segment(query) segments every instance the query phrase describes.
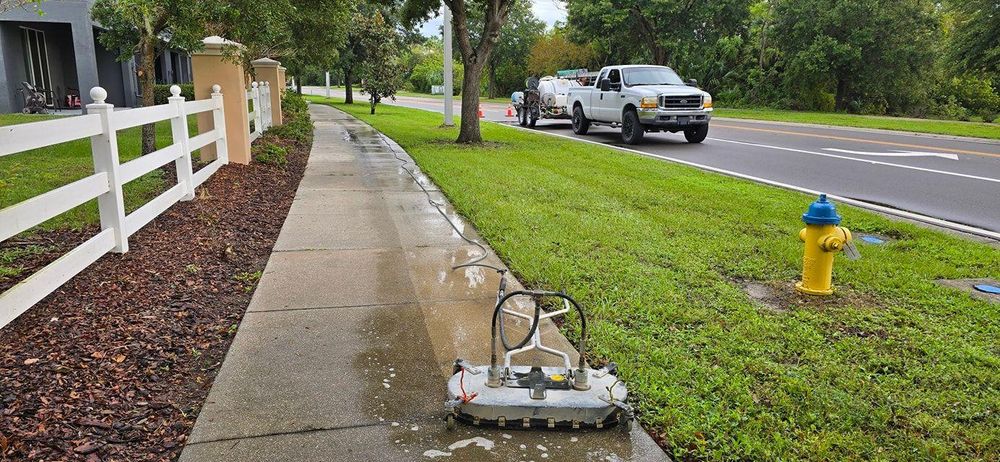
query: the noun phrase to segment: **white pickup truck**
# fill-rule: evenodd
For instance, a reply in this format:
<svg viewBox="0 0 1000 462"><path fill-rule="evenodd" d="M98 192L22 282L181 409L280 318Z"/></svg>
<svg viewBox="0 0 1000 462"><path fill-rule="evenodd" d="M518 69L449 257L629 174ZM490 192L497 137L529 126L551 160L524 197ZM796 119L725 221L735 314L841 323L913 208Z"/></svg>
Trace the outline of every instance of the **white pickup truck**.
<svg viewBox="0 0 1000 462"><path fill-rule="evenodd" d="M646 132L668 131L672 133L682 131L689 143L700 143L706 138L713 108L712 98L710 94L695 87L696 81L685 83L670 67L643 65L604 66L593 85L570 88L567 97L567 106L572 110L572 126L575 134L586 135L591 125L604 125L621 128L623 141L628 144L639 144Z"/></svg>

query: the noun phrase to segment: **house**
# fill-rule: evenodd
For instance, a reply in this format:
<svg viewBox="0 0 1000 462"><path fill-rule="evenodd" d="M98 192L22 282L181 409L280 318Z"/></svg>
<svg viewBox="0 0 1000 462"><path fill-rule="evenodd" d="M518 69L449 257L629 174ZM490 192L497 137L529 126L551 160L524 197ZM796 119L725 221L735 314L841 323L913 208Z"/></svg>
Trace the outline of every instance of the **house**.
<svg viewBox="0 0 1000 462"><path fill-rule="evenodd" d="M98 40L103 28L91 19L90 10L94 0L61 0L41 2L42 15L37 14L31 6L0 14L0 113L20 112L24 106L23 82L27 82L44 93L51 108L64 108L72 106L72 95L83 95L82 104L87 104L89 89L95 86L103 86L108 92L107 101L117 106L133 107L139 105L140 88L137 77L137 59L133 58L123 62L117 62L118 51L105 49ZM192 80L190 57L182 51L170 50L161 54L156 63L156 78L158 83L186 83Z"/></svg>

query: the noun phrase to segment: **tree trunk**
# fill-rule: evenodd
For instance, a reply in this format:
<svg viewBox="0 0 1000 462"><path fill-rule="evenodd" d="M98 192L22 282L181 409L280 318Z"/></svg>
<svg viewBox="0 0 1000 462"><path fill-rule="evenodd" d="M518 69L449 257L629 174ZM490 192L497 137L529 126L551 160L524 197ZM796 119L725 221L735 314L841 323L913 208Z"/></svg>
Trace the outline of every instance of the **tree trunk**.
<svg viewBox="0 0 1000 462"><path fill-rule="evenodd" d="M148 37L141 40L140 45L140 67L142 74L140 78L142 90L141 101L143 107L151 107L155 105L155 61L156 57L155 42L158 39L154 37ZM155 124L144 124L141 130L141 152L143 155L151 153L156 150L156 135Z"/></svg>
<svg viewBox="0 0 1000 462"><path fill-rule="evenodd" d="M489 68L488 96L488 98L496 98L496 67L494 63L490 63Z"/></svg>
<svg viewBox="0 0 1000 462"><path fill-rule="evenodd" d="M353 95L351 68L346 66L343 71L344 73L345 97L345 104L354 104Z"/></svg>
<svg viewBox="0 0 1000 462"><path fill-rule="evenodd" d="M296 84L296 91L298 95L302 95L302 84L301 77L299 76L294 76Z"/></svg>
<svg viewBox="0 0 1000 462"><path fill-rule="evenodd" d="M845 111L848 105L847 102L847 80L842 78L838 80L836 92L835 101L835 109L838 111Z"/></svg>
<svg viewBox="0 0 1000 462"><path fill-rule="evenodd" d="M457 142L462 143L481 143L482 139L478 117L479 99L479 84L484 64L481 62L468 62L464 64L460 131Z"/></svg>

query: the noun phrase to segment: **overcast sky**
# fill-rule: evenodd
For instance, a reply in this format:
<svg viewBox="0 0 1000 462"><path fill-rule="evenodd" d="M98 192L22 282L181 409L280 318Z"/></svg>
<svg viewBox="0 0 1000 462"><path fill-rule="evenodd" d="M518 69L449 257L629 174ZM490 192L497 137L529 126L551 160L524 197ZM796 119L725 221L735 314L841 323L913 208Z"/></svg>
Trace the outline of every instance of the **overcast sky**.
<svg viewBox="0 0 1000 462"><path fill-rule="evenodd" d="M532 0L533 6L532 8L535 16L545 22L548 26L552 26L556 21L566 21L566 16L565 5L559 0ZM428 21L421 26L420 31L424 36L435 36L440 34L440 29L442 22L441 16Z"/></svg>

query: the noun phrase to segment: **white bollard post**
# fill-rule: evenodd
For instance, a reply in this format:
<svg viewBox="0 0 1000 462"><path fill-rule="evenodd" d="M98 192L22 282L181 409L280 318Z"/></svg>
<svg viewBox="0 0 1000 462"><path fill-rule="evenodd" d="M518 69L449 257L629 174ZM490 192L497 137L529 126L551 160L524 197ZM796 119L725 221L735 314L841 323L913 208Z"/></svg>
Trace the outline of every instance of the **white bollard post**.
<svg viewBox="0 0 1000 462"><path fill-rule="evenodd" d="M325 90L326 98L330 98L330 72L326 70L325 77Z"/></svg>
<svg viewBox="0 0 1000 462"><path fill-rule="evenodd" d="M125 225L125 214L122 184L119 172L119 156L117 138L112 121L114 105L105 103L107 96L107 91L100 87L93 87L90 92L93 103L86 106L88 114L96 114L100 116L101 120L102 133L91 137L92 153L95 173L104 173L108 176L109 191L97 197L102 230L114 229L115 246L112 252L123 253L128 252L128 237Z"/></svg>
<svg viewBox="0 0 1000 462"><path fill-rule="evenodd" d="M174 85L169 88L172 96L168 97L168 103L174 106L175 116L170 119L173 143L179 145L183 154L175 160L178 184L184 184L185 193L181 200L186 201L192 200L195 196L192 160L189 145L189 133L187 123L187 114L185 108L185 98L180 95L181 87Z"/></svg>
<svg viewBox="0 0 1000 462"><path fill-rule="evenodd" d="M216 157L221 160L223 164L228 164L229 160L228 153L227 128L225 120L224 103L220 85L216 84L212 86L211 97L214 103L214 108L212 113L214 129L218 132L218 138L216 142Z"/></svg>

